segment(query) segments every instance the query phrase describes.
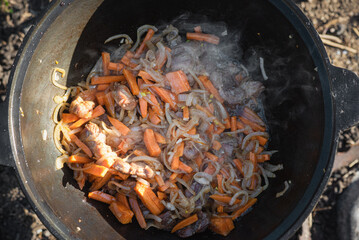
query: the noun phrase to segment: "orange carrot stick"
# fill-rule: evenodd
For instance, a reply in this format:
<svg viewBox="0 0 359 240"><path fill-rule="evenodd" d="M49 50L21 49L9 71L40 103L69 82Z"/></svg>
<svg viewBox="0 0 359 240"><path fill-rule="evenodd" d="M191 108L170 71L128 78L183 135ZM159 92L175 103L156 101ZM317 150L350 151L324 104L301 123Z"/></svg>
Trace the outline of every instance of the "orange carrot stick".
<svg viewBox="0 0 359 240"><path fill-rule="evenodd" d="M225 120L225 129L230 129L231 128L230 121L230 117L227 117Z"/></svg>
<svg viewBox="0 0 359 240"><path fill-rule="evenodd" d="M243 117L239 116L238 118L245 124L250 126L254 131L259 131L264 132L266 130L265 127L259 125L259 124L252 122L249 120Z"/></svg>
<svg viewBox="0 0 359 240"><path fill-rule="evenodd" d="M253 164L253 171L256 171L254 172L258 171L257 160L257 159L256 155L252 152L249 153L249 158L250 160Z"/></svg>
<svg viewBox="0 0 359 240"><path fill-rule="evenodd" d="M152 109L149 109L148 113L149 115L149 119L151 122L152 123L156 125L160 124L161 123L161 119L157 115Z"/></svg>
<svg viewBox="0 0 359 240"><path fill-rule="evenodd" d="M141 150L137 149L133 151L133 154L137 156L146 156L146 154Z"/></svg>
<svg viewBox="0 0 359 240"><path fill-rule="evenodd" d="M71 155L69 158L68 162L71 163L89 163L93 161L93 160L87 157L82 156L78 155Z"/></svg>
<svg viewBox="0 0 359 240"><path fill-rule="evenodd" d="M211 176L214 172L215 174L216 168L212 165L214 164L209 163L205 170L204 171L204 172L210 174Z"/></svg>
<svg viewBox="0 0 359 240"><path fill-rule="evenodd" d="M110 72L108 68L108 67L110 60L110 54L106 52L102 52L102 65L103 75L106 76L110 74Z"/></svg>
<svg viewBox="0 0 359 240"><path fill-rule="evenodd" d="M132 72L126 69L125 70L124 68L123 73L130 87L132 94L136 96L137 95L139 94L139 88L137 84L136 79Z"/></svg>
<svg viewBox="0 0 359 240"><path fill-rule="evenodd" d="M161 133L154 132L155 138L158 143L162 144L166 144L166 140L165 137L160 134Z"/></svg>
<svg viewBox="0 0 359 240"><path fill-rule="evenodd" d="M246 126L239 120L238 119L236 126L237 124L237 129L244 129ZM251 132L248 131L246 130L243 132L247 135Z"/></svg>
<svg viewBox="0 0 359 240"><path fill-rule="evenodd" d="M148 104L147 101L142 98L139 98L139 103L141 115L144 118L148 117L147 116L148 111L147 113Z"/></svg>
<svg viewBox="0 0 359 240"><path fill-rule="evenodd" d="M124 68L124 65L121 63L116 63L110 62L108 66L109 71L110 70L119 72L120 71Z"/></svg>
<svg viewBox="0 0 359 240"><path fill-rule="evenodd" d="M221 174L217 174L217 179L218 191L223 194L224 192L222 186L223 176Z"/></svg>
<svg viewBox="0 0 359 240"><path fill-rule="evenodd" d="M100 189L101 188L108 182L112 175L110 171L111 170L109 170L104 177L96 177L96 179L92 184L90 188L90 191L95 191ZM91 177L95 177L95 175L88 175Z"/></svg>
<svg viewBox="0 0 359 240"><path fill-rule="evenodd" d="M121 203L126 207L129 209L130 209L130 206L127 200L127 197L124 195L118 192L119 193L116 193L115 197L117 201Z"/></svg>
<svg viewBox="0 0 359 240"><path fill-rule="evenodd" d="M114 215L118 220L120 222L123 224L127 224L131 222L132 222L133 212L128 208L121 203L115 201L110 204L109 208Z"/></svg>
<svg viewBox="0 0 359 240"><path fill-rule="evenodd" d="M228 204L232 198L233 197L221 195L215 194L211 195L209 197L217 201L221 202L226 203ZM238 199L237 198L234 202L234 204L239 204L241 201Z"/></svg>
<svg viewBox="0 0 359 240"><path fill-rule="evenodd" d="M143 184L139 182L137 182L135 187L134 189L137 194L142 202L152 214L157 215L158 215L163 211L165 207L164 206L160 201L156 195L149 186Z"/></svg>
<svg viewBox="0 0 359 240"><path fill-rule="evenodd" d="M122 76L95 76L91 78L91 85L104 84L109 84L114 82L118 82L125 81L125 77L121 75Z"/></svg>
<svg viewBox="0 0 359 240"><path fill-rule="evenodd" d="M133 198L129 198L129 202L131 206L132 211L133 211L137 220L137 221L141 228L145 229L147 225L144 217L137 201L137 199Z"/></svg>
<svg viewBox="0 0 359 240"><path fill-rule="evenodd" d="M200 155L198 155L195 159L195 161L199 169L201 167L203 160L202 156Z"/></svg>
<svg viewBox="0 0 359 240"><path fill-rule="evenodd" d="M181 70L174 72L170 72L166 74L166 77L169 82L171 87L171 91L177 94L179 94L183 92L190 91L191 89L186 74Z"/></svg>
<svg viewBox="0 0 359 240"><path fill-rule="evenodd" d="M106 96L105 92L101 91L99 92L97 92L96 95L95 94L98 104L103 106L104 104L105 106L105 94Z"/></svg>
<svg viewBox="0 0 359 240"><path fill-rule="evenodd" d="M154 177L160 188L161 187L165 185L165 183L161 175L155 175L155 177Z"/></svg>
<svg viewBox="0 0 359 240"><path fill-rule="evenodd" d="M153 36L155 32L153 29L149 29L147 32L147 33L143 41L139 47L136 51L134 58L135 56L135 58L139 58L146 47L146 42L150 40Z"/></svg>
<svg viewBox="0 0 359 240"><path fill-rule="evenodd" d="M217 151L221 149L222 146L220 142L216 140L214 140L212 144L212 148Z"/></svg>
<svg viewBox="0 0 359 240"><path fill-rule="evenodd" d="M82 118L78 120L70 126L71 131L72 130L77 128L81 126L85 123L92 119L93 119L102 115L105 113L105 109L100 105L94 109L91 117L89 118Z"/></svg>
<svg viewBox="0 0 359 240"><path fill-rule="evenodd" d="M247 210L257 202L257 200L258 199L254 198L249 200L248 201L244 206L237 210L232 214L233 216L232 215L232 220L234 220L238 217L240 216Z"/></svg>
<svg viewBox="0 0 359 240"><path fill-rule="evenodd" d="M155 138L154 131L151 129L146 129L144 135L144 141L147 149L150 155L151 156L156 157L160 155L161 151L161 150Z"/></svg>
<svg viewBox="0 0 359 240"><path fill-rule="evenodd" d="M264 154L262 155L257 155L257 162L264 162L270 160L270 155L268 154Z"/></svg>
<svg viewBox="0 0 359 240"><path fill-rule="evenodd" d="M184 121L188 121L189 119L189 109L186 105L183 109L183 119Z"/></svg>
<svg viewBox="0 0 359 240"><path fill-rule="evenodd" d="M76 114L68 113L63 113L62 115L62 119L63 123L71 123L78 120L79 118Z"/></svg>
<svg viewBox="0 0 359 240"><path fill-rule="evenodd" d="M171 109L177 111L177 100L176 96L169 91L165 89L158 87L154 86L150 88L150 89L154 91L164 102L169 103ZM143 79L146 84L152 84L152 82L148 81L152 78L147 72L141 71L140 71L138 75L139 76Z"/></svg>
<svg viewBox="0 0 359 240"><path fill-rule="evenodd" d="M196 133L196 127L194 127L187 132L187 133L191 135L195 135Z"/></svg>
<svg viewBox="0 0 359 240"><path fill-rule="evenodd" d="M122 135L126 136L131 130L125 125L120 121L116 119L109 116L108 117L108 118L111 123Z"/></svg>
<svg viewBox="0 0 359 240"><path fill-rule="evenodd" d="M98 86L97 84L96 90L99 91L104 91L111 85L109 84L99 84Z"/></svg>
<svg viewBox="0 0 359 240"><path fill-rule="evenodd" d="M217 215L219 215L218 217L216 216L211 217L210 222L210 229L214 232L221 235L226 236L234 229L234 225L232 219L231 219L227 217L229 215L226 213L220 213Z"/></svg>
<svg viewBox="0 0 359 240"><path fill-rule="evenodd" d="M200 33L188 33L190 32L186 33L186 36L188 40L192 40L203 41L214 44L218 45L220 41L219 37L215 36L215 35Z"/></svg>
<svg viewBox="0 0 359 240"><path fill-rule="evenodd" d="M159 192L158 190L157 195L160 200L166 199L167 198L167 194L164 193L160 191Z"/></svg>
<svg viewBox="0 0 359 240"><path fill-rule="evenodd" d="M198 222L198 218L197 214L195 214L191 216L185 219L184 219L175 225L172 230L171 233L173 233L179 230L196 222L197 220Z"/></svg>
<svg viewBox="0 0 359 240"><path fill-rule="evenodd" d="M242 175L243 176L244 176L243 167L243 166L242 162L238 159L234 159L233 161L235 165L239 171Z"/></svg>
<svg viewBox="0 0 359 240"><path fill-rule="evenodd" d="M187 173L191 173L193 170L191 167L180 161L179 160L179 164L178 169L183 171Z"/></svg>
<svg viewBox="0 0 359 240"><path fill-rule="evenodd" d="M178 155L174 155L173 159L172 160L171 167L173 170L177 170L179 167L180 162L179 157Z"/></svg>
<svg viewBox="0 0 359 240"><path fill-rule="evenodd" d="M100 201L105 203L110 204L115 201L116 201L116 198L113 196L100 191L91 191L93 192L89 192L88 197L95 200Z"/></svg>
<svg viewBox="0 0 359 240"><path fill-rule="evenodd" d="M224 101L224 100L220 95L218 91L214 86L210 80L209 80L207 76L199 76L198 78L202 83L207 90L221 103L225 102Z"/></svg>
<svg viewBox="0 0 359 240"><path fill-rule="evenodd" d="M91 164L87 169L83 170L84 172L94 175L98 177L104 177L108 171L109 169L106 167L99 165L95 164ZM87 167L86 164L85 166Z"/></svg>
<svg viewBox="0 0 359 240"><path fill-rule="evenodd" d="M192 173L186 174L183 175L182 179L186 182L188 183L192 178L193 177L195 173L193 171Z"/></svg>
<svg viewBox="0 0 359 240"><path fill-rule="evenodd" d="M259 142L260 145L263 146L267 143L268 139L262 136L257 136L256 138Z"/></svg>
<svg viewBox="0 0 359 240"><path fill-rule="evenodd" d="M231 120L230 123L231 127L231 131L233 132L237 130L237 121L235 116L233 116L229 119Z"/></svg>
<svg viewBox="0 0 359 240"><path fill-rule="evenodd" d="M72 134L70 136L71 141L72 141L80 148L81 148L83 152L84 152L91 158L93 155L90 149L79 139L78 138L76 135Z"/></svg>
<svg viewBox="0 0 359 240"><path fill-rule="evenodd" d="M207 113L205 114L209 117L216 117L205 108L197 104L194 106L199 110L205 113ZM214 124L224 129L225 129L225 126L217 119L216 119L212 122L214 122Z"/></svg>
<svg viewBox="0 0 359 240"><path fill-rule="evenodd" d="M204 155L209 159L213 161L217 162L219 158L215 155L209 152L205 152Z"/></svg>

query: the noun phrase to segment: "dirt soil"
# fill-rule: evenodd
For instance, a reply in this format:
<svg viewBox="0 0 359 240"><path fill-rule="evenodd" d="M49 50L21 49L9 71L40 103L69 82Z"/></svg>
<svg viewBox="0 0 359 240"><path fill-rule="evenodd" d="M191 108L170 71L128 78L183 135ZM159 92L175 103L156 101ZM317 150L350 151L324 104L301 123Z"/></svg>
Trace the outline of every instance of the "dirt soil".
<svg viewBox="0 0 359 240"><path fill-rule="evenodd" d="M351 48L345 49L327 46L327 52L333 64L359 73L359 55L354 52L359 50L359 0L310 0L304 1L296 0L297 4L311 20L318 32L331 41ZM15 175L15 171L11 168L0 166L0 239L8 240L29 239L56 239L38 219L22 192ZM21 43L30 26L51 1L47 0L0 0L0 99L5 100L5 92L12 64ZM339 196L349 185L354 174L359 171L359 156L359 154L353 157L354 162L346 165L333 172L325 191L315 209L292 239L323 239L330 240L338 239L336 221L336 204ZM338 152L347 152L355 145L359 145L359 126L355 126L340 135ZM329 37L324 35L330 35L335 37Z"/></svg>

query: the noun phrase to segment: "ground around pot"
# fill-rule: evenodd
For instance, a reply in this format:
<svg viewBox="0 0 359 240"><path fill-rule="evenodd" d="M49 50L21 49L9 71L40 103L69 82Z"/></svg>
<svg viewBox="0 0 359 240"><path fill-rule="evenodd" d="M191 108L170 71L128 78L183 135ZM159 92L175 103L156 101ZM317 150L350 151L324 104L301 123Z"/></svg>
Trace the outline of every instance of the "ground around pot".
<svg viewBox="0 0 359 240"><path fill-rule="evenodd" d="M326 48L329 56L333 64L359 73L359 56L355 51L359 51L359 0L308 0L306 1L296 1L298 5L311 20L318 31L326 40L330 39ZM39 220L22 192L13 169L0 166L0 239L34 239L56 239ZM49 3L49 0L0 0L0 96L3 101L5 97L5 93L12 64L21 43L30 26ZM291 239L323 239L330 240L338 239L336 220L337 214L337 202L341 194L350 184L354 175L359 171L359 154L353 156L348 164L338 168L332 175L324 192L317 205L303 226ZM345 153L359 144L359 129L357 125L340 134L338 151Z"/></svg>

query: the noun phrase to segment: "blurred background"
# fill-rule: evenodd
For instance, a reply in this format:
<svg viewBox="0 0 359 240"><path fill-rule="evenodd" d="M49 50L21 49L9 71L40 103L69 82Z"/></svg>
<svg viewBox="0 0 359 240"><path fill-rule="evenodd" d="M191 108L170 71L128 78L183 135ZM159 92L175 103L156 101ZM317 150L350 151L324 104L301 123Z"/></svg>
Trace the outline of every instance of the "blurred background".
<svg viewBox="0 0 359 240"><path fill-rule="evenodd" d="M359 0L295 0L298 6L312 22L324 42L331 61L334 65L359 73ZM335 165L331 177L325 190L314 210L292 239L308 240L313 239L323 239L330 240L339 238L337 219L338 215L338 203L353 181L355 175L359 175L359 126L354 126L340 135ZM0 166L0 239L5 240L34 239L56 239L37 218L23 194L17 180L13 169L6 167ZM12 65L17 52L27 32L52 0L0 0L0 92L1 102L5 99L6 88Z"/></svg>

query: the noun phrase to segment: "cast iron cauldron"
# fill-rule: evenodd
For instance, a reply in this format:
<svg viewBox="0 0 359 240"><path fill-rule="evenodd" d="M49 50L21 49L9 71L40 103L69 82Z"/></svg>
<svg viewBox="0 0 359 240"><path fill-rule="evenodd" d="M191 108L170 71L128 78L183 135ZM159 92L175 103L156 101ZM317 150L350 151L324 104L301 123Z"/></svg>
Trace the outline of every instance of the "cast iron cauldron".
<svg viewBox="0 0 359 240"><path fill-rule="evenodd" d="M169 21L184 12L206 14L210 20L226 22L230 29L240 29L242 33L241 47L244 51L244 58L252 55L254 49L264 57L267 74L270 78L265 83L264 103L271 136L270 148L280 150L273 162L284 164L284 170L277 173L277 178L270 180L270 186L260 197L258 202L251 212L238 221L235 230L226 238L231 239L271 239L288 238L296 231L315 205L329 177L336 149L338 132L358 122L359 118L359 81L354 73L331 65L318 35L309 21L291 1L287 0L190 1L146 1L58 0L53 2L38 24L31 29L19 53L12 72L7 102L1 104L2 114L1 149L2 163L15 168L24 191L39 217L57 238L64 239L173 239L177 236L157 230L144 231L135 224L120 225L104 205L86 200L85 193L77 189L71 181L71 173L65 170L55 171L54 162L59 154L52 141L53 125L51 117L55 104L51 99L62 91L51 84L50 77L53 67L58 66L64 68L68 74L67 84L72 85L85 77L104 49L103 41L113 34L130 33L134 39L137 26ZM284 197L276 198L275 194L283 189L285 180L292 180L291 188ZM194 237L198 239L222 238L207 231ZM41 130L47 130L48 138L45 142L41 136ZM55 66L55 59L60 64Z"/></svg>

